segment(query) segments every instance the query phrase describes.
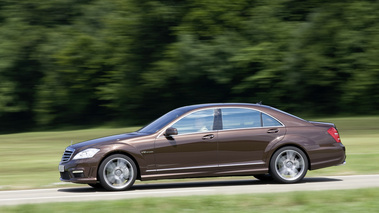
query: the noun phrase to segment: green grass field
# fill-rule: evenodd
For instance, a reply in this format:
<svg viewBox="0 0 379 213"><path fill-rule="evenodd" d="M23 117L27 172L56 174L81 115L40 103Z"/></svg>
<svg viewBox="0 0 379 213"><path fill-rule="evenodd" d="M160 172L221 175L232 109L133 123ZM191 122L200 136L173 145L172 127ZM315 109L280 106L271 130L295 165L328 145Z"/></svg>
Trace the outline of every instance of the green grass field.
<svg viewBox="0 0 379 213"><path fill-rule="evenodd" d="M119 133L135 131L138 128L97 128L81 130L65 131L36 132L0 135L0 150L2 150L0 172L0 190L18 189L39 188L51 187L60 182L59 179L58 165L65 149L71 142L75 143L86 140Z"/></svg>
<svg viewBox="0 0 379 213"><path fill-rule="evenodd" d="M0 149L2 153L0 157L0 190L42 188L62 186L59 178L58 165L64 150L72 141L75 143L86 140L109 135L134 131L138 127L132 127L128 128L98 128L70 131L60 131L38 132L11 134L0 135ZM343 144L347 147L347 164L344 166L333 167L309 172L307 176L341 175L364 174L375 174L379 173L379 132L379 117L357 117L337 118L311 119L317 121L332 122L336 124L340 132Z"/></svg>
<svg viewBox="0 0 379 213"><path fill-rule="evenodd" d="M379 188L374 189L347 190L333 191L303 192L267 194L247 194L241 195L207 196L176 197L164 198L152 198L134 199L114 201L62 203L25 205L5 207L0 207L0 212L5 213L13 213L17 212L28 213L57 213L70 212L74 213L89 212L93 213L114 212L130 212L149 213L154 212L177 213L181 212L186 213L210 212L218 213L229 212L233 213L256 212L300 212L316 212L350 213L363 212L367 213L374 212L378 212L379 206Z"/></svg>

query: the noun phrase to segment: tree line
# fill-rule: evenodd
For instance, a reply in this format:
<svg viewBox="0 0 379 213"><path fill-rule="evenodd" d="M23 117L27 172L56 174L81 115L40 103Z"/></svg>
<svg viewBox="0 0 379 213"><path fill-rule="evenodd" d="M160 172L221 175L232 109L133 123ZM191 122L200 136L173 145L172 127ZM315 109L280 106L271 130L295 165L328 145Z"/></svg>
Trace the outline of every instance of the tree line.
<svg viewBox="0 0 379 213"><path fill-rule="evenodd" d="M0 0L0 132L27 130L33 128L49 128L64 125L76 125L101 124L113 121L129 124L143 124L176 107L190 104L220 102L248 102L255 103L259 101L295 114L324 115L359 114L379 114L379 1L369 0L354 1L298 0L272 0L268 1L252 0L100 0Z"/></svg>

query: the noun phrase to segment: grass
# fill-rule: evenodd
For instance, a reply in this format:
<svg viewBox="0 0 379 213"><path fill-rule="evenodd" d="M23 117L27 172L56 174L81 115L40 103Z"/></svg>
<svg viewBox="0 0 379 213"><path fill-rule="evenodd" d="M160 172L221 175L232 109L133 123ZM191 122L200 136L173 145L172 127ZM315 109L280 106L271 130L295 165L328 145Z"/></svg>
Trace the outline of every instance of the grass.
<svg viewBox="0 0 379 213"><path fill-rule="evenodd" d="M36 132L0 135L0 149L2 154L0 156L0 190L42 188L53 187L62 184L66 184L59 181L58 165L64 150L73 141L74 143L99 137L127 132L131 132L137 129L137 127L131 127L129 128L95 128L83 130ZM340 132L343 144L347 147L347 164L343 166L326 168L309 172L307 176L338 175L367 174L379 173L379 167L377 163L379 160L379 117L357 117L335 118L313 119L318 121L331 122L335 123Z"/></svg>
<svg viewBox="0 0 379 213"><path fill-rule="evenodd" d="M26 213L39 212L37 213L83 212L83 211L96 213L99 212L144 212L148 213L153 212L171 212L175 213L182 212L186 213L209 212L221 213L226 212L237 212L241 213L248 212L317 212L336 212L351 213L360 212L378 212L379 206L379 187L372 189L347 190L329 191L305 192L288 193L260 194L205 196L177 197L165 198L152 198L134 199L114 201L90 202L61 203L24 205L8 207L0 207L0 212L7 213L21 212Z"/></svg>
<svg viewBox="0 0 379 213"><path fill-rule="evenodd" d="M114 134L119 134L125 132L130 132L136 130L136 126L129 128L97 128L81 130L69 131L36 132L12 134L0 135L0 149L2 153L0 157L0 190L19 189L38 188L51 187L60 182L59 179L58 165L65 149L73 141L74 143L86 140Z"/></svg>

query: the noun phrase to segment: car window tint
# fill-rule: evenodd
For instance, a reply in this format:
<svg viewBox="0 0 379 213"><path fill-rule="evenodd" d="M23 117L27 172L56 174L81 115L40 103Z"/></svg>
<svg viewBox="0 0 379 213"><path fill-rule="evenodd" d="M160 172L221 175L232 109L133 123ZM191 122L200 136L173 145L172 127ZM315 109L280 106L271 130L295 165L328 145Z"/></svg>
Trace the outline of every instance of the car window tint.
<svg viewBox="0 0 379 213"><path fill-rule="evenodd" d="M274 126L282 126L282 124L278 121L272 117L266 114L262 113L262 118L264 128L265 127L271 126L269 127Z"/></svg>
<svg viewBox="0 0 379 213"><path fill-rule="evenodd" d="M171 126L175 128L178 130L178 134L184 134L200 132L205 132L213 130L214 110L215 109L210 109L206 110L203 110L192 113L184 117Z"/></svg>
<svg viewBox="0 0 379 213"><path fill-rule="evenodd" d="M262 125L261 126L260 112L255 110L240 108L224 108L226 109L222 109L222 114L223 128L224 130L228 129L232 129L247 128L261 127Z"/></svg>

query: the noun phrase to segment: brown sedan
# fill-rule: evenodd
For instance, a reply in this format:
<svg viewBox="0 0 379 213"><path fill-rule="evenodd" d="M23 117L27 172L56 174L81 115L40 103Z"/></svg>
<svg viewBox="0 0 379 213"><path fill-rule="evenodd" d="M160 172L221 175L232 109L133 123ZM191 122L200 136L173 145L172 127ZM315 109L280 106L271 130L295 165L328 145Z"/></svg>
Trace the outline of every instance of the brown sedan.
<svg viewBox="0 0 379 213"><path fill-rule="evenodd" d="M92 140L72 145L66 148L59 166L62 181L88 184L95 187L103 187L108 190L125 190L131 187L136 179L145 180L198 177L251 175L259 179L273 179L282 183L293 183L301 181L308 171L345 163L345 148L341 141L337 130L334 124L307 121L269 106L257 104L248 104L232 103L230 104L207 104L186 106L171 111L136 132L111 136Z"/></svg>

